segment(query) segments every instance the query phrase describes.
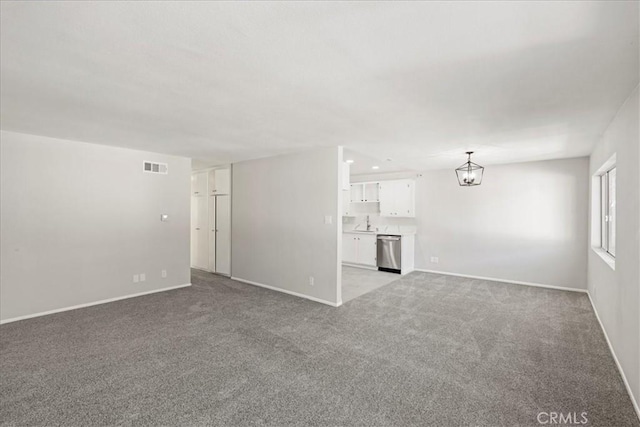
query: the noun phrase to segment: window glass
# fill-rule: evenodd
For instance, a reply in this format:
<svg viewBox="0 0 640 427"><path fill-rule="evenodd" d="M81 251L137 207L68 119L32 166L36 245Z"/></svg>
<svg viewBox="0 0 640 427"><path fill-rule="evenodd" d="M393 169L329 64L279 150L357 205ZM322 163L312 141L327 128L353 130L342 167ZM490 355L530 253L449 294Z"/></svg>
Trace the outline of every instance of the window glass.
<svg viewBox="0 0 640 427"><path fill-rule="evenodd" d="M608 196L607 213L608 218L607 225L607 250L611 255L615 256L616 250L616 168L612 168L607 174L607 192Z"/></svg>
<svg viewBox="0 0 640 427"><path fill-rule="evenodd" d="M600 229L601 235L601 247L606 251L608 246L607 242L608 232L608 194L607 173L604 173L600 178L600 184L601 198L600 207L601 215L600 213L601 223Z"/></svg>

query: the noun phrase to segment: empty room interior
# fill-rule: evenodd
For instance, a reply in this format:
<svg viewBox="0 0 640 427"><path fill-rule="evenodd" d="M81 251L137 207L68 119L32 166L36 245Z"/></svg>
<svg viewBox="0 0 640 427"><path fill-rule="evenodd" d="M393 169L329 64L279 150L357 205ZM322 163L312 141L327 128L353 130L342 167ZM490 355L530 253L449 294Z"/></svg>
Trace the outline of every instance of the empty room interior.
<svg viewBox="0 0 640 427"><path fill-rule="evenodd" d="M0 32L0 426L8 426L528 426L640 426L640 1L399 2L321 1L135 2L1 1Z"/></svg>

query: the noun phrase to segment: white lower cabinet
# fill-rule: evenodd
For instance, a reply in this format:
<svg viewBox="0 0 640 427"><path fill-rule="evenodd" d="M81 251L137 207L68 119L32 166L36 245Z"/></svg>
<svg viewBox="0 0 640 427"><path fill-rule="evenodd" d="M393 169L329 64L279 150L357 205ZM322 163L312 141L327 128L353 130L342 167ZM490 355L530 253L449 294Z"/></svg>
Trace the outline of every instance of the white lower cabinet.
<svg viewBox="0 0 640 427"><path fill-rule="evenodd" d="M352 263L357 263L357 237L352 234L343 233L342 242L343 252L342 254L343 262Z"/></svg>
<svg viewBox="0 0 640 427"><path fill-rule="evenodd" d="M343 253L342 260L346 263L359 264L376 267L377 245L376 236L362 233L343 233L342 243L343 247Z"/></svg>
<svg viewBox="0 0 640 427"><path fill-rule="evenodd" d="M376 256L377 258L377 241L375 235L363 235L358 237L358 263L366 265L375 266L377 265Z"/></svg>

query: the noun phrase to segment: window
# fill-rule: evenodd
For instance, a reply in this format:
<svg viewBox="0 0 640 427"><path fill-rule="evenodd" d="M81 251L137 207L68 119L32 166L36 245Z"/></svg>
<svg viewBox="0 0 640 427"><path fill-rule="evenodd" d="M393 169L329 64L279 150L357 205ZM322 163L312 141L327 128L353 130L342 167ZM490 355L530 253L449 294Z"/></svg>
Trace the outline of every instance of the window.
<svg viewBox="0 0 640 427"><path fill-rule="evenodd" d="M610 169L600 176L600 204L602 213L600 216L602 223L600 227L602 234L601 241L603 250L613 257L616 257L616 166Z"/></svg>
<svg viewBox="0 0 640 427"><path fill-rule="evenodd" d="M600 177L601 183L601 230L602 234L601 239L601 245L602 249L615 258L616 250L616 166L608 170Z"/></svg>
<svg viewBox="0 0 640 427"><path fill-rule="evenodd" d="M617 193L616 189L617 179L616 154L614 154L592 175L591 196L591 248L608 266L615 270L616 245L616 227Z"/></svg>

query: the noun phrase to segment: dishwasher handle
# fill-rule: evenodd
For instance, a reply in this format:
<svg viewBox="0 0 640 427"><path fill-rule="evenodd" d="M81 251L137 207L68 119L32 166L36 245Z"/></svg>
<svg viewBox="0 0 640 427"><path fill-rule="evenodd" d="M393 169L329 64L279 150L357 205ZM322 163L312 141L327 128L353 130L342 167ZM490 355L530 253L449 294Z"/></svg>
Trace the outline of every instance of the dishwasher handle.
<svg viewBox="0 0 640 427"><path fill-rule="evenodd" d="M398 241L402 238L399 236L394 236L380 235L376 238L378 238L378 240L397 241Z"/></svg>

